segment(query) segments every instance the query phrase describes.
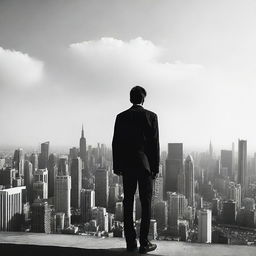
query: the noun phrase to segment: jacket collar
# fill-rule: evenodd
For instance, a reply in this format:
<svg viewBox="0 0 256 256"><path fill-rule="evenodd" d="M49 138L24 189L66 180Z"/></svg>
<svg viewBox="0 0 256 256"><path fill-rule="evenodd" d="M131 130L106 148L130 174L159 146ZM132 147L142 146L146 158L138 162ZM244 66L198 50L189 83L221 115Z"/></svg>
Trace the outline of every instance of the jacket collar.
<svg viewBox="0 0 256 256"><path fill-rule="evenodd" d="M134 109L143 108L143 106L141 105L132 105L131 108Z"/></svg>

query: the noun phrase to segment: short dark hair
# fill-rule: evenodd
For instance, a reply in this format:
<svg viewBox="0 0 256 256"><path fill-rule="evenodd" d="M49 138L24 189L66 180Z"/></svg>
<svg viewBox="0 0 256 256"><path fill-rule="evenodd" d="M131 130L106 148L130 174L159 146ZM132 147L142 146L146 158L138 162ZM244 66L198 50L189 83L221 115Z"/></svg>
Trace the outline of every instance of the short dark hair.
<svg viewBox="0 0 256 256"><path fill-rule="evenodd" d="M146 94L146 90L142 87L140 86L136 86L132 88L130 92L130 102L133 104L140 104L144 102L144 97L145 99L147 92Z"/></svg>

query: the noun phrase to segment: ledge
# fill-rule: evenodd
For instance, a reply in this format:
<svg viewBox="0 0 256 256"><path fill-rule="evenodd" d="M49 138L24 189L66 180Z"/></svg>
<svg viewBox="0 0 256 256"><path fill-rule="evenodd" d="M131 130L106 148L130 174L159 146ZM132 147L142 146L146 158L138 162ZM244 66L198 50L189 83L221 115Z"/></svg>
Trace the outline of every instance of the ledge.
<svg viewBox="0 0 256 256"><path fill-rule="evenodd" d="M88 255L97 256L102 255L107 256L130 255L140 255L137 253L127 253L125 249L125 240L121 238L101 238L84 236L55 234L31 233L9 232L0 232L0 252L6 252L8 256L12 255L37 256L42 255L47 256L51 255L60 256L78 256L82 255L86 256ZM156 241L158 246L157 250L147 254L150 255L167 256L171 255L180 256L186 255L193 256L222 256L255 256L256 250L256 246L221 245L223 244L208 244L190 243L170 241Z"/></svg>

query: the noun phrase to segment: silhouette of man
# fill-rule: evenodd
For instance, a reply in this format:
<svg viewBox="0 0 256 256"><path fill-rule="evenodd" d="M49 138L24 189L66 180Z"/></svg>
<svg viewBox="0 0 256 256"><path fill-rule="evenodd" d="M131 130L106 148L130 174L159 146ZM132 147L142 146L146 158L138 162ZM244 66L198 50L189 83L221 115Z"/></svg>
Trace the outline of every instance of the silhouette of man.
<svg viewBox="0 0 256 256"><path fill-rule="evenodd" d="M133 104L132 107L117 115L115 123L114 134L112 143L113 159L113 169L115 174L122 175L123 180L124 198L123 202L124 210L124 230L126 241L127 251L137 251L137 246L136 233L134 228L133 213L134 197L138 183L141 206L142 210L141 217L140 234L139 238L140 244L139 252L144 253L155 250L157 246L149 242L148 237L151 213L151 205L153 181L156 177L159 171L159 136L157 114L143 108L144 99L146 96L146 90L139 86L134 86L130 92L130 102Z"/></svg>

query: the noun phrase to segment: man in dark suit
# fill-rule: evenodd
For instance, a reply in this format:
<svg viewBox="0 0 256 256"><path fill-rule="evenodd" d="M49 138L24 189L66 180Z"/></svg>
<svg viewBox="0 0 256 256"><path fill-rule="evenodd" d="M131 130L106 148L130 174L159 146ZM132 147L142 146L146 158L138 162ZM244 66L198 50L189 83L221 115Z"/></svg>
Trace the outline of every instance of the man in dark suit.
<svg viewBox="0 0 256 256"><path fill-rule="evenodd" d="M123 202L124 210L124 229L127 247L127 251L133 251L137 250L136 232L134 228L133 213L134 197L138 182L142 212L141 216L140 235L140 245L139 252L144 253L155 250L157 246L149 242L148 237L150 223L151 205L153 181L156 177L159 171L159 141L158 122L156 114L142 107L146 93L145 89L139 86L136 86L130 90L130 101L134 106L117 115L116 119L112 144L113 156L113 167L114 173L123 177L124 198Z"/></svg>

